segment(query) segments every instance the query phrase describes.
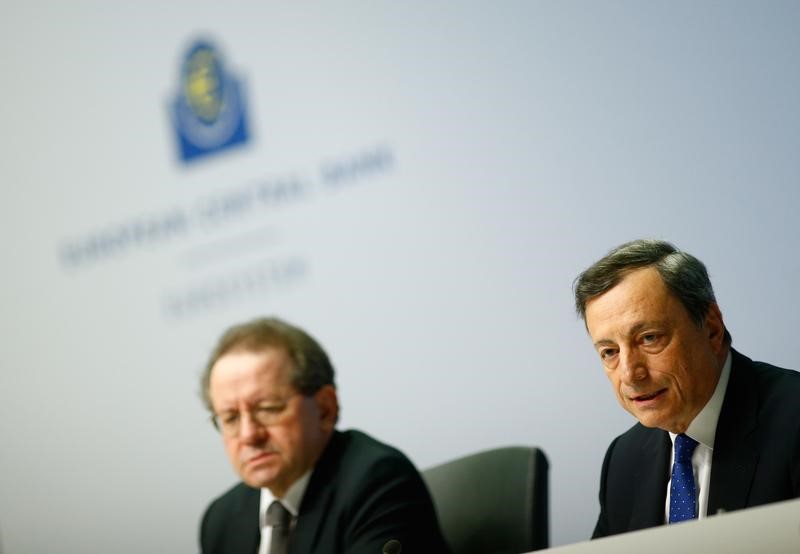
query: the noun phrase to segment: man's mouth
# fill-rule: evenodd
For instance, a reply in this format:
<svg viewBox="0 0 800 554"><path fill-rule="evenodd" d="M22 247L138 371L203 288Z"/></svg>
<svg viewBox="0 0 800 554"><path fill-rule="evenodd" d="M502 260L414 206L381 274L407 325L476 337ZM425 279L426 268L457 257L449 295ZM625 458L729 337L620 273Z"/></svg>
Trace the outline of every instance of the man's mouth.
<svg viewBox="0 0 800 554"><path fill-rule="evenodd" d="M661 389L654 392L648 394L644 394L636 396L632 396L631 399L635 402L646 402L652 400L666 392L666 389Z"/></svg>
<svg viewBox="0 0 800 554"><path fill-rule="evenodd" d="M258 464L263 462L269 459L276 454L274 451L264 451L249 457L246 461L247 464Z"/></svg>

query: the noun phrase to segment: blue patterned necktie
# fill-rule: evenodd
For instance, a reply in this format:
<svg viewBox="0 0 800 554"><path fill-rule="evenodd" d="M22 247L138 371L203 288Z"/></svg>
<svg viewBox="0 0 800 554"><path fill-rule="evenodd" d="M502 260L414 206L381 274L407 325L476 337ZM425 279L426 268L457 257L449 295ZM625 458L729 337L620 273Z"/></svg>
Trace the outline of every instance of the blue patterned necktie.
<svg viewBox="0 0 800 554"><path fill-rule="evenodd" d="M698 442L683 434L679 434L675 438L674 448L675 452L670 489L669 524L697 518L696 502L696 490L691 459Z"/></svg>

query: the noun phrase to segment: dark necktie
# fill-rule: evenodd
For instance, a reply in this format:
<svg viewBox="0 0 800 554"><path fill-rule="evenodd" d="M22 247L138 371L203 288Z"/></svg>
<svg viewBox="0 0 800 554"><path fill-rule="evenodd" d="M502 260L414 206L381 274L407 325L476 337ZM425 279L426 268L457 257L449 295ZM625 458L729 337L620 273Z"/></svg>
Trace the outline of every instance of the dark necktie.
<svg viewBox="0 0 800 554"><path fill-rule="evenodd" d="M679 434L675 438L674 448L675 452L670 489L670 497L669 520L670 524L697 518L696 499L696 490L691 459L698 442L683 434Z"/></svg>
<svg viewBox="0 0 800 554"><path fill-rule="evenodd" d="M270 547L269 554L288 554L289 550L289 538L291 522L291 514L279 501L275 500L269 506L266 513L266 524L272 527Z"/></svg>

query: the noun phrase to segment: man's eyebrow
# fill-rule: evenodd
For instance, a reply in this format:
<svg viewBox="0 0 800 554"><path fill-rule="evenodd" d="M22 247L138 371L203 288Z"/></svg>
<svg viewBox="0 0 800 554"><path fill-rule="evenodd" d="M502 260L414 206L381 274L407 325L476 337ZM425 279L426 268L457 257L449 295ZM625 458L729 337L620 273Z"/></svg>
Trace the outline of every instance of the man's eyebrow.
<svg viewBox="0 0 800 554"><path fill-rule="evenodd" d="M662 325L657 321L650 320L652 321L645 321L639 322L632 326L629 330L629 334L633 335L638 333L644 329L650 327L659 327Z"/></svg>
<svg viewBox="0 0 800 554"><path fill-rule="evenodd" d="M632 336L649 327L660 327L661 325L659 322L651 320L652 321L642 321L636 323L626 330L625 335L628 336ZM595 347L613 345L617 343L610 339L605 338L597 340L593 343Z"/></svg>
<svg viewBox="0 0 800 554"><path fill-rule="evenodd" d="M287 402L287 399L277 398L268 398L257 401L252 405L256 407L267 405L269 406L274 405L281 405Z"/></svg>

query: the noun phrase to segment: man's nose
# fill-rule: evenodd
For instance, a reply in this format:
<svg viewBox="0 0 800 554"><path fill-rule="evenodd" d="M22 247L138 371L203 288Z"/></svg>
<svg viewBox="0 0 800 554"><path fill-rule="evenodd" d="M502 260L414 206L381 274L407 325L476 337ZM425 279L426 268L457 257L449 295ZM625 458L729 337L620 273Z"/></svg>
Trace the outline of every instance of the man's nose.
<svg viewBox="0 0 800 554"><path fill-rule="evenodd" d="M635 385L636 383L646 379L648 372L644 358L641 353L634 349L626 350L620 352L620 360L621 378L624 383L630 385Z"/></svg>
<svg viewBox="0 0 800 554"><path fill-rule="evenodd" d="M239 439L244 442L249 443L260 442L264 437L265 427L255 420L250 413L245 411L241 414L239 433Z"/></svg>

